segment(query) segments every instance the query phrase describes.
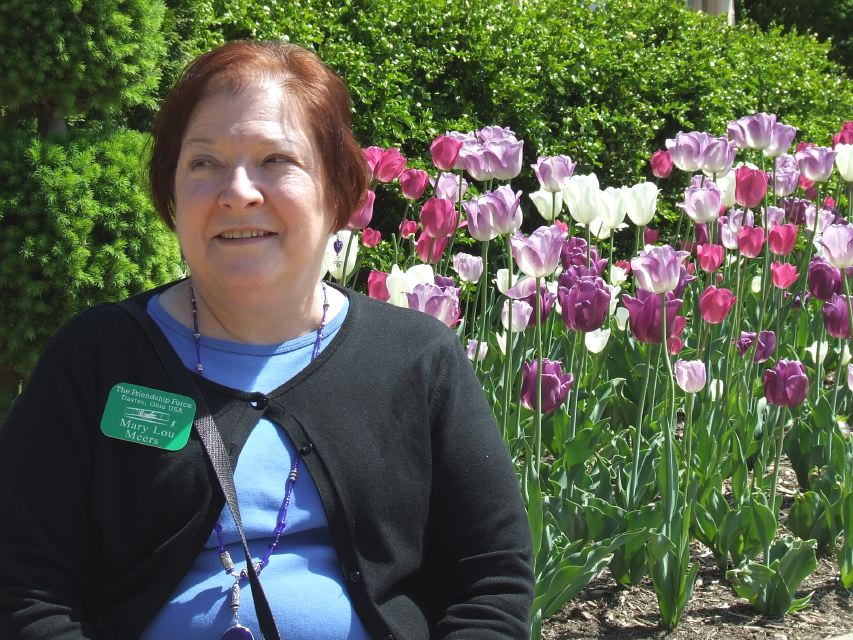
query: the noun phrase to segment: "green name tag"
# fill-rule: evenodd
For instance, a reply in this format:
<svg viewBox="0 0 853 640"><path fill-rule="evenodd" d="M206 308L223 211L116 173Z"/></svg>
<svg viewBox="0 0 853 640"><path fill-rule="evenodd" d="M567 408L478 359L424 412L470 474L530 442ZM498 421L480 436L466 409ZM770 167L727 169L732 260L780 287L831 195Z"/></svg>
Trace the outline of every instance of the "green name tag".
<svg viewBox="0 0 853 640"><path fill-rule="evenodd" d="M126 383L117 383L110 391L101 421L101 431L109 437L139 444L175 451L182 449L187 444L197 406L192 398L155 389Z"/></svg>

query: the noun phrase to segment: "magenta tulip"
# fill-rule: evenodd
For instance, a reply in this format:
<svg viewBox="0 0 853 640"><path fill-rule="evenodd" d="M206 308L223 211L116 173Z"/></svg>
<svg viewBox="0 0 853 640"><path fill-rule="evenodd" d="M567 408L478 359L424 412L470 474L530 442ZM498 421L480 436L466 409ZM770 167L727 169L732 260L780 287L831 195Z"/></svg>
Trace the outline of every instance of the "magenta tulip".
<svg viewBox="0 0 853 640"><path fill-rule="evenodd" d="M650 344L660 344L662 340L663 329L662 306L661 296L642 289L638 289L636 298L626 294L622 296L622 300L629 314L629 325L632 335L639 341ZM683 303L682 299L675 298L673 294L666 294L666 316L667 338L675 334L675 322L677 314Z"/></svg>
<svg viewBox="0 0 853 640"><path fill-rule="evenodd" d="M731 290L710 285L705 290L700 296L699 301L700 310L702 318L709 324L721 324L736 301L736 298Z"/></svg>
<svg viewBox="0 0 853 640"><path fill-rule="evenodd" d="M643 238L644 244L657 244L659 237L659 231L656 229L650 227L646 227L643 231Z"/></svg>
<svg viewBox="0 0 853 640"><path fill-rule="evenodd" d="M445 236L436 238L429 235L423 231L418 238L416 244L416 253L423 262L427 263L434 264L439 262L448 243L449 236Z"/></svg>
<svg viewBox="0 0 853 640"><path fill-rule="evenodd" d="M767 192L768 186L768 176L766 172L756 169L752 169L746 166L739 166L735 172L735 201L741 206L748 208L755 208L762 202Z"/></svg>
<svg viewBox="0 0 853 640"><path fill-rule="evenodd" d="M420 215L420 219L425 234L434 238L443 238L448 236L456 229L458 222L458 214L453 203L448 200L433 197L428 199L423 206Z"/></svg>
<svg viewBox="0 0 853 640"><path fill-rule="evenodd" d="M455 167L458 156L463 144L460 140L456 139L447 135L439 135L431 142L430 149L433 163L440 171L452 171Z"/></svg>
<svg viewBox="0 0 853 640"><path fill-rule="evenodd" d="M833 295L830 301L825 303L823 307L823 311L824 325L828 334L833 337L843 339L851 339L849 314L847 297L843 295Z"/></svg>
<svg viewBox="0 0 853 640"><path fill-rule="evenodd" d="M362 233L362 244L367 248L371 248L377 246L381 240L381 232L377 230L366 227Z"/></svg>
<svg viewBox="0 0 853 640"><path fill-rule="evenodd" d="M809 382L805 368L802 363L781 358L773 368L765 370L763 378L764 382L765 396L768 402L777 406L793 408L799 406L804 401L809 389Z"/></svg>
<svg viewBox="0 0 853 640"><path fill-rule="evenodd" d="M402 239L413 237L417 233L418 229L418 224L416 221L404 219L399 226L400 234Z"/></svg>
<svg viewBox="0 0 853 640"><path fill-rule="evenodd" d="M367 288L369 297L385 302L389 301L390 295L386 283L389 274L387 273L376 270L372 270L368 276Z"/></svg>
<svg viewBox="0 0 853 640"><path fill-rule="evenodd" d="M790 263L783 263L775 260L770 267L771 275L771 279L774 286L780 289L787 289L796 282L798 275L797 267Z"/></svg>
<svg viewBox="0 0 853 640"><path fill-rule="evenodd" d="M362 152L368 167L372 180L375 174L376 167L383 155L383 148L376 146L372 146L367 148L362 149Z"/></svg>
<svg viewBox="0 0 853 640"><path fill-rule="evenodd" d="M778 224L771 227L768 236L769 249L773 254L782 256L789 255L793 249L797 239L798 230L796 225L790 224Z"/></svg>
<svg viewBox="0 0 853 640"><path fill-rule="evenodd" d="M424 171L416 169L405 169L400 176L400 186L403 194L407 199L416 200L422 196L429 178L429 174Z"/></svg>
<svg viewBox="0 0 853 640"><path fill-rule="evenodd" d="M406 293L409 308L426 313L436 318L449 327L453 327L459 320L461 315L457 287L447 287L443 288L431 283L418 283L413 289L411 293Z"/></svg>
<svg viewBox="0 0 853 640"><path fill-rule="evenodd" d="M384 183L390 182L400 176L406 164L406 158L401 155L399 150L395 148L390 148L383 151L376 164L373 171L373 176L375 180Z"/></svg>
<svg viewBox="0 0 853 640"><path fill-rule="evenodd" d="M565 402L573 383L573 375L568 372L564 373L560 362L542 358L541 393L541 413L546 414L552 412ZM522 371L521 403L530 410L536 410L538 359L523 364Z"/></svg>
<svg viewBox="0 0 853 640"><path fill-rule="evenodd" d="M706 244L697 245L697 260L701 269L707 273L711 273L719 269L723 262L725 251L724 247L720 245Z"/></svg>
<svg viewBox="0 0 853 640"><path fill-rule="evenodd" d="M659 179L667 178L671 174L673 166L673 162L669 152L666 150L658 150L653 153L650 162L653 175Z"/></svg>
<svg viewBox="0 0 853 640"><path fill-rule="evenodd" d="M360 207L352 214L348 223L348 228L352 230L357 230L364 229L370 222L372 218L375 199L375 191L368 190L364 201Z"/></svg>
<svg viewBox="0 0 853 640"><path fill-rule="evenodd" d="M807 282L809 291L811 295L822 301L830 301L835 294L840 294L842 290L841 272L820 257L815 257L809 265L807 273Z"/></svg>
<svg viewBox="0 0 853 640"><path fill-rule="evenodd" d="M743 226L739 231L737 237L737 244L741 254L748 258L754 258L760 255L765 240L764 229L760 227L751 227Z"/></svg>

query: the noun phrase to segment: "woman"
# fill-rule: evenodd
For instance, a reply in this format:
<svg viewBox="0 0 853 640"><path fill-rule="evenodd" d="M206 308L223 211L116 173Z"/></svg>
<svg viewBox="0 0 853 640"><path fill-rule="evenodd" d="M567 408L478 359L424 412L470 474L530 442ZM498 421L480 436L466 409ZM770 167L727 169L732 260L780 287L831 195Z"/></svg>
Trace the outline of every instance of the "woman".
<svg viewBox="0 0 853 640"><path fill-rule="evenodd" d="M51 342L0 434L0 638L222 638L275 637L274 625L284 638L525 638L532 595L529 534L512 465L473 372L452 332L425 314L398 309L322 282L322 257L331 234L345 225L367 188L367 169L350 127L346 86L309 51L284 43L231 42L193 61L164 103L155 127L150 176L155 207L177 234L191 277L117 304L100 305L73 318ZM241 535L224 497L232 470L242 524L256 568L247 566Z"/></svg>

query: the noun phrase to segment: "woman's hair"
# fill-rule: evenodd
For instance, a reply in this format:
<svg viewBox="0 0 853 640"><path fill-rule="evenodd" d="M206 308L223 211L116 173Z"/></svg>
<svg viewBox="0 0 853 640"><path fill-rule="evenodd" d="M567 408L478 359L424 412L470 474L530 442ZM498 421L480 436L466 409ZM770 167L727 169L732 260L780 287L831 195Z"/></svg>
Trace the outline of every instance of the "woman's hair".
<svg viewBox="0 0 853 640"><path fill-rule="evenodd" d="M325 201L333 210L333 231L345 227L351 215L364 200L368 186L369 172L360 147L351 130L349 92L344 82L313 53L297 45L273 41L258 42L239 40L230 42L200 56L189 65L163 102L153 128L153 141L148 177L153 203L158 213L170 228L174 228L175 200L175 174L183 136L193 111L202 98L214 91L239 92L252 84L271 81L279 83L285 93L285 98L296 107L313 139L319 159Z"/></svg>

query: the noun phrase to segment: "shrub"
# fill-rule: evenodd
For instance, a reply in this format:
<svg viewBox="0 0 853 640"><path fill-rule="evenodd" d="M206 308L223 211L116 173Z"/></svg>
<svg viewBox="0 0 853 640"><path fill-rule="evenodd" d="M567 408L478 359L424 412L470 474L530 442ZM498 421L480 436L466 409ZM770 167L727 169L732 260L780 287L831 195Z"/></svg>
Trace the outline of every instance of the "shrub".
<svg viewBox="0 0 853 640"><path fill-rule="evenodd" d="M147 137L129 130L106 131L97 129L72 133L65 141L45 141L22 132L10 136L0 148L0 277L0 314L4 319L0 335L0 383L16 390L18 380L25 379L48 339L73 314L87 306L106 300L117 300L177 276L180 260L176 242L155 215L142 181L140 161Z"/></svg>

